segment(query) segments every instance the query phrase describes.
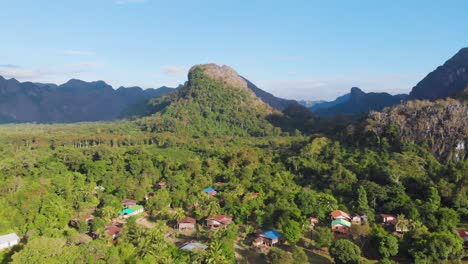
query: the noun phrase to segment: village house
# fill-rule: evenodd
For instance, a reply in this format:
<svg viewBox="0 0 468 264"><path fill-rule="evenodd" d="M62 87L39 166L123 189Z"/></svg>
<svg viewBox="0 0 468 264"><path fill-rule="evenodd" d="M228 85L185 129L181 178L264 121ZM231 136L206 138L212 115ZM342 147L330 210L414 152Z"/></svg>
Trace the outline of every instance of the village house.
<svg viewBox="0 0 468 264"><path fill-rule="evenodd" d="M121 202L123 207L126 208L128 208L136 205L137 203L137 201L136 200L128 199L123 199Z"/></svg>
<svg viewBox="0 0 468 264"><path fill-rule="evenodd" d="M348 221L344 219L335 219L337 220L332 220L331 227L333 232L340 234L348 234L350 230L351 226L351 223Z"/></svg>
<svg viewBox="0 0 468 264"><path fill-rule="evenodd" d="M158 184L154 185L153 189L154 188L156 190L162 189L167 187L167 182L163 181L159 182Z"/></svg>
<svg viewBox="0 0 468 264"><path fill-rule="evenodd" d="M397 224L398 220L397 216L388 214L380 214L379 216L380 220L383 225L390 225L395 226Z"/></svg>
<svg viewBox="0 0 468 264"><path fill-rule="evenodd" d="M254 239L252 243L252 246L256 248L259 248L263 246L264 245L264 241L263 238L259 237L258 237Z"/></svg>
<svg viewBox="0 0 468 264"><path fill-rule="evenodd" d="M310 225L311 229L314 229L315 225L319 223L319 221L318 217L310 217Z"/></svg>
<svg viewBox="0 0 468 264"><path fill-rule="evenodd" d="M349 214L340 210L336 210L332 212L331 213L331 219L334 220L342 219L347 221L351 221L351 218Z"/></svg>
<svg viewBox="0 0 468 264"><path fill-rule="evenodd" d="M86 223L91 224L94 219L94 216L92 215L85 215L80 218L86 222ZM70 227L75 228L79 227L78 226L79 219L77 218L73 218L75 219L70 220L68 224L69 226Z"/></svg>
<svg viewBox="0 0 468 264"><path fill-rule="evenodd" d="M205 250L209 247L201 243L193 241L190 242L181 247L181 250L191 251L198 250Z"/></svg>
<svg viewBox="0 0 468 264"><path fill-rule="evenodd" d="M273 246L278 243L280 239L282 236L282 234L274 230L270 230L260 234L259 237L260 238L262 239L264 244L268 246Z"/></svg>
<svg viewBox="0 0 468 264"><path fill-rule="evenodd" d="M214 217L210 218L206 218L207 226L211 228L226 227L232 222L232 218L221 214L219 214Z"/></svg>
<svg viewBox="0 0 468 264"><path fill-rule="evenodd" d="M109 234L110 236L111 234L112 239L116 239L119 235L121 231L121 228L119 226L115 225L109 225L111 226L107 226L106 229Z"/></svg>
<svg viewBox="0 0 468 264"><path fill-rule="evenodd" d="M215 196L217 193L217 191L211 187L208 187L203 190L203 191L209 195L211 196Z"/></svg>
<svg viewBox="0 0 468 264"><path fill-rule="evenodd" d="M5 248L10 248L18 244L20 240L20 239L16 233L11 233L9 234L0 236L0 250L7 249Z"/></svg>
<svg viewBox="0 0 468 264"><path fill-rule="evenodd" d="M409 230L410 230L408 225L403 224L399 221L398 221L395 226L395 232L403 234L404 233L409 232Z"/></svg>
<svg viewBox="0 0 468 264"><path fill-rule="evenodd" d="M135 215L137 215L144 212L144 210L143 206L139 205L134 205L134 206L127 208L126 208L119 212L119 215L123 218L125 219Z"/></svg>
<svg viewBox="0 0 468 264"><path fill-rule="evenodd" d="M358 224L365 223L369 220L368 219L367 215L364 215L354 214L352 218L351 217L351 222L354 224Z"/></svg>
<svg viewBox="0 0 468 264"><path fill-rule="evenodd" d="M459 236L463 239L463 247L464 249L468 249L468 231L458 231Z"/></svg>
<svg viewBox="0 0 468 264"><path fill-rule="evenodd" d="M81 218L89 224L93 222L91 221L93 221L95 217L92 215L86 215Z"/></svg>
<svg viewBox="0 0 468 264"><path fill-rule="evenodd" d="M185 217L179 221L178 222L178 229L179 231L188 230L192 230L195 228L196 220L195 218L189 217Z"/></svg>

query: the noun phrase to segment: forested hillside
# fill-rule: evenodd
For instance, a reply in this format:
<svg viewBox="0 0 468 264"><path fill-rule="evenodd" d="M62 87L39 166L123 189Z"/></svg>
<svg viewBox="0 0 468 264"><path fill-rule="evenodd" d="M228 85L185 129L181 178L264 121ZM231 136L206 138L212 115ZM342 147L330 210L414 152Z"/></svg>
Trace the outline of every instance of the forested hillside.
<svg viewBox="0 0 468 264"><path fill-rule="evenodd" d="M273 108L262 101L255 94L248 86L247 81L239 76L235 71L226 66L220 66L212 64L194 66L190 71L186 85L175 93L153 99L149 103L148 109L143 114L150 115L137 121L144 131L157 132L166 131L184 133L200 136L221 135L239 135L244 136L249 135L258 136L280 134L281 130L272 126L267 120L267 116L276 112Z"/></svg>
<svg viewBox="0 0 468 264"><path fill-rule="evenodd" d="M295 108L288 108L284 114L278 113L258 99L224 69L199 66L191 70L188 84L178 92L153 101L155 114L132 121L59 125L8 125L0 126L0 222L0 233L15 232L23 238L20 245L2 253L3 261L17 263L235 263L299 263L319 261L326 263L340 259L347 250L352 250L354 261L367 262L373 260L426 263L456 262L463 257L462 241L454 231L466 225L468 216L467 183L468 162L465 155L448 154L456 141L466 136L466 104L451 99L434 103L412 102L372 114L364 124L356 123L344 131L317 132L321 121ZM368 217L365 223L352 225L347 236L334 235L330 227L330 213L338 209ZM145 208L144 214L126 219L117 238L113 239L109 226L118 224L122 199L133 199ZM251 248L257 230L276 230L283 235L279 246L263 252ZM232 217L233 221L229 226L215 231L206 227L206 219L218 213ZM197 228L192 232L177 232L177 222L186 216L195 217ZM301 125L306 136L288 136L274 121L293 127ZM208 249L199 251L183 251L180 246L193 240L206 244ZM381 214L398 216L397 232L381 222ZM218 192L213 196L203 192L209 186ZM311 231L311 217L319 221ZM430 122L430 131L425 130L426 122ZM278 115L275 121L268 118L273 114Z"/></svg>

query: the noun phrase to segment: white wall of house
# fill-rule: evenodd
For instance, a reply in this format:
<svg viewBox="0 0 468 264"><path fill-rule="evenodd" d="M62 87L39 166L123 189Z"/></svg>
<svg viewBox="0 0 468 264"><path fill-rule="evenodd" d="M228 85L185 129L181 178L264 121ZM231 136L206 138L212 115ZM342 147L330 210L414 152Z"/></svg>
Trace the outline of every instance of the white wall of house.
<svg viewBox="0 0 468 264"><path fill-rule="evenodd" d="M1 250L12 247L18 244L20 239L19 238L15 233L11 233L13 234L3 235L5 236L0 236L0 250Z"/></svg>

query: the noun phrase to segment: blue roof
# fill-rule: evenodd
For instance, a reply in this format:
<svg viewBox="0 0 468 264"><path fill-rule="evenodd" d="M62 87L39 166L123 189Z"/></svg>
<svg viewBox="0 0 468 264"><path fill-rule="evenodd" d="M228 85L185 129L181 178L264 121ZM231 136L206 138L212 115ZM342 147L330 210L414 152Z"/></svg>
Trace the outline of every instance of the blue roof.
<svg viewBox="0 0 468 264"><path fill-rule="evenodd" d="M212 187L207 187L209 188L206 188L205 187L204 192L209 193L215 191Z"/></svg>
<svg viewBox="0 0 468 264"><path fill-rule="evenodd" d="M262 234L268 238L273 240L281 237L282 235L282 234L278 232L273 230L270 230L265 232Z"/></svg>

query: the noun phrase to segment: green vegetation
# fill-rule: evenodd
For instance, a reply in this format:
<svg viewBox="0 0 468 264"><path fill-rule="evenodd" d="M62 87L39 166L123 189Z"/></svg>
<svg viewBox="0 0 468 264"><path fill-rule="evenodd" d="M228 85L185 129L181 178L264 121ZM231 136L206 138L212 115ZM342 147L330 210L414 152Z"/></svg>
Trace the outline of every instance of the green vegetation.
<svg viewBox="0 0 468 264"><path fill-rule="evenodd" d="M437 155L438 146L425 144L398 132L397 128L383 128L370 120L367 132L363 123L355 123L345 132L310 134L313 130L289 124L285 130L268 122L269 109L250 98L248 94L230 87L219 81L203 77L203 72L194 71L190 83L177 94L156 100L155 105L165 104L158 113L141 119L111 123L92 123L61 125L0 125L0 233L14 231L26 239L22 246L13 248L1 256L4 262L25 263L90 263L235 263L235 245L240 240L251 242L249 236L257 229L274 229L284 234L280 244L287 242L287 246L272 249L264 257L270 263L298 263L311 255L309 250L328 248L336 263L358 263L364 257L371 259L386 259L381 263L391 263L390 257L420 263L441 263L448 260L457 261L463 256L462 240L453 232L459 223L466 224L468 200L466 190L468 163L464 155L445 159L452 154ZM127 219L118 238L114 240L105 229L122 209L121 199L136 199L145 208L149 225L144 225L134 217ZM352 226L348 237L335 240L330 229L330 212L337 209L368 215L368 224ZM380 226L376 216L382 213L399 215L399 227L409 232L397 236ZM219 213L232 216L234 221L228 228L211 231L203 227L204 219ZM175 233L175 222L186 216L196 217L197 229L190 235ZM207 245L208 249L190 252L179 250L180 241L198 240ZM319 222L311 236L315 244L303 245L303 239L311 233L308 228L311 216L319 217ZM202 191L211 185L219 192L216 196L209 196ZM167 182L167 187L156 191L153 186L162 181ZM82 219L90 213L96 218L89 224ZM145 194L154 191L154 197L145 202ZM76 228L69 226L69 220L78 219ZM297 133L289 133L292 126L302 129ZM319 251L320 256L327 254L327 249Z"/></svg>

